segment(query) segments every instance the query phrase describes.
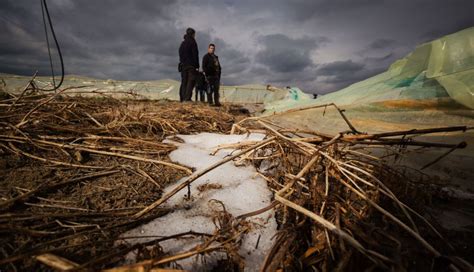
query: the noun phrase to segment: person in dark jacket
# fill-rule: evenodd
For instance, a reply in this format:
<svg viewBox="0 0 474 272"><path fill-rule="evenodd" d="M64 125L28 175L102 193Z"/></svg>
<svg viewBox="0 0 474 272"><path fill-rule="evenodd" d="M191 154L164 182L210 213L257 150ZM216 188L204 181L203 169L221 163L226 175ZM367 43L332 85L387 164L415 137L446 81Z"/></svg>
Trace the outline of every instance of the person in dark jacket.
<svg viewBox="0 0 474 272"><path fill-rule="evenodd" d="M197 44L195 40L195 30L191 28L188 28L179 49L179 70L181 73L180 100L181 102L186 101L191 101L192 97L192 91L195 85L196 81L197 73L199 69L199 57L198 48Z"/></svg>
<svg viewBox="0 0 474 272"><path fill-rule="evenodd" d="M202 68L206 76L209 85L208 90L208 100L209 104L213 104L216 106L220 106L219 97L219 92L221 73L221 68L219 60L217 55L215 55L215 45L211 43L208 47L208 52L203 58L202 64Z"/></svg>
<svg viewBox="0 0 474 272"><path fill-rule="evenodd" d="M195 101L198 101L198 97L199 97L199 101L204 102L205 102L205 95L207 92L208 87L207 84L207 80L203 72L202 71L198 73L196 81L196 85L195 89L196 89L195 97Z"/></svg>

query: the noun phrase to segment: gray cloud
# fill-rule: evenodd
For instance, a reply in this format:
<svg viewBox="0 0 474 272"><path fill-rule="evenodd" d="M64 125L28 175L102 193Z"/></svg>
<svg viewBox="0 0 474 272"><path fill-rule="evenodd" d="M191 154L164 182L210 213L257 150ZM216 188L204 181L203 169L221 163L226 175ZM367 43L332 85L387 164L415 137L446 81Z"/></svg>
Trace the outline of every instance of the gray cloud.
<svg viewBox="0 0 474 272"><path fill-rule="evenodd" d="M273 2L275 13L288 17L297 22L304 22L312 19L339 13L354 12L383 4L383 1L375 0L361 0L357 1L349 0L339 0L335 1L331 0L315 0L311 1L303 0L294 0L292 1L279 1L275 3Z"/></svg>
<svg viewBox="0 0 474 272"><path fill-rule="evenodd" d="M268 67L273 71L278 72L296 72L304 70L305 68L313 66L314 64L310 56L311 51L312 51L319 47L319 44L327 42L328 38L314 38L306 37L293 39L283 34L272 34L259 37L258 41L263 45L263 49L256 54L256 61Z"/></svg>
<svg viewBox="0 0 474 272"><path fill-rule="evenodd" d="M369 44L369 48L377 50L378 49L384 49L388 48L392 46L396 43L396 41L392 39L387 39L381 38L375 40L371 43Z"/></svg>
<svg viewBox="0 0 474 272"><path fill-rule="evenodd" d="M191 26L197 30L197 37L201 58L205 53L209 42L214 42L223 67L223 84L259 84L295 85L307 91L323 93L332 91L385 70L392 62L413 50L416 45L474 25L474 1L468 0L414 0L408 3L396 0L329 1L277 0L270 2L261 0L223 1L199 0L160 1L144 0L135 1L47 0L65 61L66 73L97 77L130 80L179 79L177 68L177 51L186 27ZM38 69L41 75L48 75L50 72L39 1L23 1L5 0L0 7L0 72L31 75ZM59 68L58 59L53 48L54 61L57 73Z"/></svg>
<svg viewBox="0 0 474 272"><path fill-rule="evenodd" d="M384 70L383 68L373 68L369 67L364 63L355 62L352 60L347 60L343 61L337 61L320 65L316 72L319 82L323 83L322 88L318 91L321 93L325 93L329 90L334 89L341 89L353 83L367 78ZM366 60L366 62L370 63L370 60Z"/></svg>
<svg viewBox="0 0 474 272"><path fill-rule="evenodd" d="M330 76L343 74L346 75L354 73L359 71L363 69L364 68L364 64L360 63L356 63L351 60L348 60L344 61L336 61L331 63L323 64L322 64L318 70L318 75Z"/></svg>
<svg viewBox="0 0 474 272"><path fill-rule="evenodd" d="M61 46L65 62L66 73L77 74L107 78L111 77L121 79L147 79L160 74L165 75L170 73L170 67L176 63L176 48L180 41L180 34L185 30L178 30L170 20L170 10L174 5L172 1L164 1L157 5L146 1L117 3L113 1L94 1L72 2L50 1L49 6L56 33ZM0 15L4 22L1 30L7 39L2 39L0 56L4 63L12 63L9 67L2 65L2 72L14 72L24 74L32 74L36 68L43 75L50 73L39 2L35 5L20 2L7 5ZM28 14L31 20L18 21L17 14ZM58 68L58 61L55 48L53 48L53 55Z"/></svg>

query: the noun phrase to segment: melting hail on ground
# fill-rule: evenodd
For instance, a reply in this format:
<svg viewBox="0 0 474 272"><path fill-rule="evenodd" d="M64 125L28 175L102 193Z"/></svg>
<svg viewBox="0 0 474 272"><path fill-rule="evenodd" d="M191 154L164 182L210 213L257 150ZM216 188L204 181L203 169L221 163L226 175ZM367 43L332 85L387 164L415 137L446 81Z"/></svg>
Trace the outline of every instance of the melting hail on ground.
<svg viewBox="0 0 474 272"><path fill-rule="evenodd" d="M270 205L272 193L267 186L266 181L257 175L254 166L237 165L233 160L196 179L191 185L191 199L187 197L188 189L182 190L166 202L165 206L172 209L172 212L153 221L125 233L121 236L170 236L189 231L212 234L216 231L216 212L224 209L234 217L261 209ZM197 171L204 169L223 159L233 152L233 148L218 149L218 147L228 147L234 144L249 141L258 141L263 139L264 135L260 134L240 135L226 135L207 133L203 133L196 135L178 135L185 142L178 142L168 139L167 141L177 145L177 149L170 154L171 160L193 168ZM272 245L277 225L272 210L247 218L249 227L242 240L237 251L245 263L246 270L250 271L259 269ZM222 251L214 251L203 258L197 255L177 261L182 268L188 270L200 270L212 267L217 264L219 260L226 257ZM164 251L170 254L175 254L188 251L203 243L205 238L194 238L192 239L173 239L160 243ZM171 191L176 185L183 181L186 177L165 188L164 193ZM133 262L136 257L133 253L128 255L128 261ZM144 242L144 239L131 239L128 243Z"/></svg>

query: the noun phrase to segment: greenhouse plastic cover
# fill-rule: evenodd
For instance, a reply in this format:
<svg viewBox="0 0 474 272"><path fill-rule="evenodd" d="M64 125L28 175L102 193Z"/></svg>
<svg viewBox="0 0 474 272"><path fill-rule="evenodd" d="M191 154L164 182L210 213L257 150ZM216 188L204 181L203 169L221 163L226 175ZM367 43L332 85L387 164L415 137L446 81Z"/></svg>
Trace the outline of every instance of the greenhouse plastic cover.
<svg viewBox="0 0 474 272"><path fill-rule="evenodd" d="M283 89L261 85L229 86L221 86L221 101L236 103L264 103L267 113L286 110L292 108L333 102L339 105L365 105L376 102L399 100L443 100L450 99L470 109L474 109L474 27L472 27L421 45L405 57L393 63L387 71L352 85L339 91L324 95L315 100L296 88ZM116 95L132 91L138 98L179 100L179 82L174 80L134 81L101 80L79 76L67 76L62 88L75 86L90 85L90 89L100 92L104 91ZM27 77L8 75L1 75L9 89L14 89L20 92L27 81ZM50 78L38 77L36 81L40 87L51 81ZM82 93L88 88L83 88L78 91Z"/></svg>
<svg viewBox="0 0 474 272"><path fill-rule="evenodd" d="M266 105L267 112L283 111L291 108L315 104L335 103L339 105L359 105L392 100L416 100L451 99L468 108L474 109L474 27L472 27L419 46L411 53L405 57L393 63L387 71L336 92L324 95L315 100L305 100L295 105L294 100L278 101Z"/></svg>
<svg viewBox="0 0 474 272"><path fill-rule="evenodd" d="M179 100L179 92L180 82L173 80L137 81L104 80L81 76L67 75L61 88L71 88L67 93L71 95L77 93L83 96L96 96L101 93L118 98L126 97L130 98L130 93L139 99L145 99L158 100L162 99L173 100ZM220 92L221 102L242 103L254 103L261 104L283 99L288 95L288 90L277 88L272 86L256 85L230 86L220 86ZM30 77L5 74L0 74L0 79L4 80L8 91L19 94L30 79ZM49 77L36 77L35 82L39 87L47 87L51 80ZM85 91L93 91L93 93L85 94ZM83 86L80 88L72 88L71 87Z"/></svg>
<svg viewBox="0 0 474 272"><path fill-rule="evenodd" d="M316 131L333 135L350 129L338 111L332 106L324 106L333 103L345 110L344 114L358 131L372 133L440 127L455 126L474 127L473 93L474 81L474 39L474 28L470 28L425 44L420 45L410 54L392 64L387 71L338 91L310 100L302 100L297 103L289 98L284 100L267 103L264 114L269 121L282 127L303 131ZM474 162L474 130L464 132L440 133L417 138L421 141L440 143L454 143L467 142L467 148L458 149L432 167L424 170L449 182L463 191L469 190L474 191L472 166ZM443 148L433 148L422 153L412 152L400 163L418 169L447 153ZM306 109L299 111L291 109Z"/></svg>

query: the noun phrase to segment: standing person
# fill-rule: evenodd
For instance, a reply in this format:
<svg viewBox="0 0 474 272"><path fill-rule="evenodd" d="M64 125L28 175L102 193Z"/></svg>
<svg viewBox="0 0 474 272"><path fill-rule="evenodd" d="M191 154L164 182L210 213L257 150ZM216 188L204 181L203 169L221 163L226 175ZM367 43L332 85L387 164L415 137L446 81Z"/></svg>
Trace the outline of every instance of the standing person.
<svg viewBox="0 0 474 272"><path fill-rule="evenodd" d="M211 43L208 47L208 52L203 58L202 64L202 68L207 78L209 86L208 101L212 106L213 102L215 106L220 106L219 97L219 92L221 73L221 68L219 60L217 55L215 55L215 45Z"/></svg>
<svg viewBox="0 0 474 272"><path fill-rule="evenodd" d="M199 69L199 61L198 48L197 44L195 40L195 30L191 28L188 28L179 49L179 58L180 60L179 69L181 73L180 100L181 102L186 101L191 101L192 97L192 91L195 85L196 81L197 73Z"/></svg>

